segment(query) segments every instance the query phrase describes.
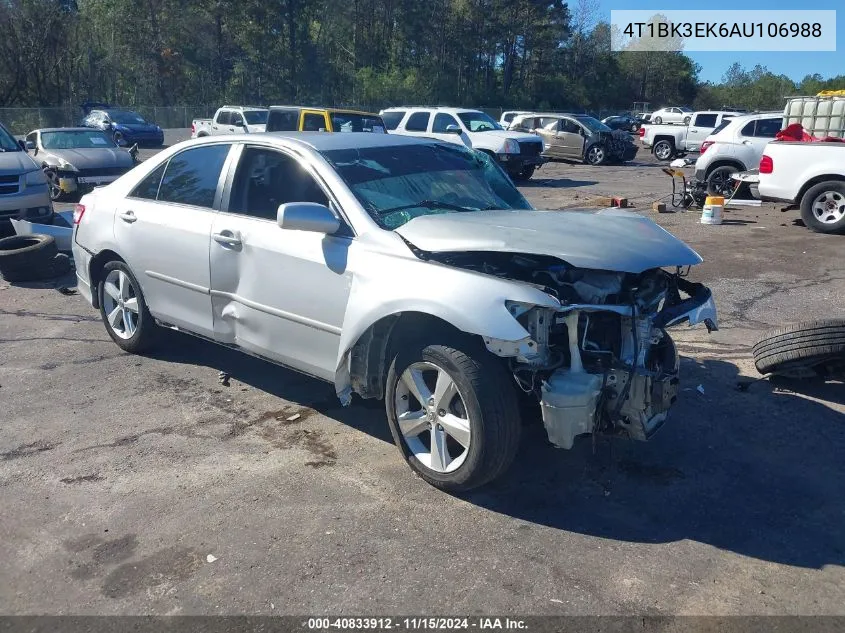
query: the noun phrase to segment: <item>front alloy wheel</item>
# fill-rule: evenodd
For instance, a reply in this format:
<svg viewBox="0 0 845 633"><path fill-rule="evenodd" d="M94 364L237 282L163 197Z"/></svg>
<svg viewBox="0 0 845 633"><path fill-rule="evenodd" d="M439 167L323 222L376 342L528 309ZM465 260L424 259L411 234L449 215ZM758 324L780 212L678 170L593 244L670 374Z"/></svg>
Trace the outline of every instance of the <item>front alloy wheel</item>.
<svg viewBox="0 0 845 633"><path fill-rule="evenodd" d="M55 202L60 201L63 195L58 174L56 170L52 168L46 168L43 170L46 178L47 178L49 193L51 201Z"/></svg>
<svg viewBox="0 0 845 633"><path fill-rule="evenodd" d="M586 158L588 163L592 165L601 165L606 159L606 155L605 148L600 145L592 145L587 151Z"/></svg>
<svg viewBox="0 0 845 633"><path fill-rule="evenodd" d="M404 344L402 351L396 355L389 369L385 402L389 424L395 442L412 469L431 485L454 492L470 490L493 480L505 471L512 461L517 449L521 427L513 383L502 364L474 341L467 339L458 341L456 345L434 345Z"/></svg>

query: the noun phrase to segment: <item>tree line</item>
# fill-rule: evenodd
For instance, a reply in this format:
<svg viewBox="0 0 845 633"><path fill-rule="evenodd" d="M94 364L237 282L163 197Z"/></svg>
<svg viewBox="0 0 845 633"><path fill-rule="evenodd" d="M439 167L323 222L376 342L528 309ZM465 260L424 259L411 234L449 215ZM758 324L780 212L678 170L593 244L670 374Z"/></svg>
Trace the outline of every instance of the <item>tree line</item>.
<svg viewBox="0 0 845 633"><path fill-rule="evenodd" d="M77 104L90 98L125 105L153 105L305 103L370 107L417 103L587 111L630 110L635 102L648 102L653 107L685 104L697 108L731 106L752 109L783 108L783 97L845 87L845 75L827 80L813 74L798 83L759 66L749 71L735 64L718 84L699 81L700 68L681 52L610 51L611 27L600 19L595 0L317 0L0 0L0 106L37 107Z"/></svg>

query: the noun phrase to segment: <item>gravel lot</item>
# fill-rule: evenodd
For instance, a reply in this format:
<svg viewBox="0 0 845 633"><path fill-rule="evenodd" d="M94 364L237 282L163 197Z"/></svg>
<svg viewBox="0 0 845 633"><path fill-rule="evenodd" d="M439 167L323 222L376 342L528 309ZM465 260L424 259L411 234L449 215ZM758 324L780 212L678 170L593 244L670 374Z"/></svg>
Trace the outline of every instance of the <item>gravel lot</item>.
<svg viewBox="0 0 845 633"><path fill-rule="evenodd" d="M845 314L845 262L842 237L817 235L797 223L798 214L771 206L730 209L722 226L701 226L696 212L657 215L650 202L670 192L670 180L646 154L635 165L612 167L555 164L544 167L523 191L537 207L557 208L590 203L597 195L623 195L706 258L692 276L714 289L723 329L709 336L703 328L677 330L685 388L667 426L649 443L581 440L571 453L550 448L539 425L528 426L517 462L505 481L461 498L444 495L413 476L392 444L381 404L340 408L332 387L261 361L172 333L154 355L141 357L124 354L110 341L95 311L78 296L65 296L52 284L0 285L0 481L4 508L0 520L0 610L6 614L323 614L845 614L845 497L842 493L845 446L845 391L842 384L754 383L746 393L736 389L738 379L756 377L749 347L764 330L787 322ZM217 382L220 369L232 374L230 387Z"/></svg>

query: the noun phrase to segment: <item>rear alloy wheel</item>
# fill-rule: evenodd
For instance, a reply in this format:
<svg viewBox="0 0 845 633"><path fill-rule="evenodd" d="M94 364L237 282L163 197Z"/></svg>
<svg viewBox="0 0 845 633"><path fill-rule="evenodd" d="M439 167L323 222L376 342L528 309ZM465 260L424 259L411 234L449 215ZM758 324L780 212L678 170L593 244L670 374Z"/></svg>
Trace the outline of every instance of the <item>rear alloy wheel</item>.
<svg viewBox="0 0 845 633"><path fill-rule="evenodd" d="M662 124L663 120L661 119L663 118L658 116L654 119L654 123L658 125Z"/></svg>
<svg viewBox="0 0 845 633"><path fill-rule="evenodd" d="M708 176L706 182L708 195L713 196L720 196L726 198L730 198L735 195L736 185L731 177L731 174L740 171L737 167L726 165L714 169Z"/></svg>
<svg viewBox="0 0 845 633"><path fill-rule="evenodd" d="M688 116L683 119L684 126L685 125L689 125L690 121L691 121L691 117Z"/></svg>
<svg viewBox="0 0 845 633"><path fill-rule="evenodd" d="M803 196L801 202L801 215L806 226L814 231L824 233L845 233L845 182L839 181L826 181L818 184L810 188Z"/></svg>
<svg viewBox="0 0 845 633"><path fill-rule="evenodd" d="M654 154L660 161L668 161L674 156L674 146L669 140L659 140L654 147Z"/></svg>
<svg viewBox="0 0 845 633"><path fill-rule="evenodd" d="M388 373L385 403L389 425L395 442L412 469L430 484L442 489L455 492L470 490L489 482L503 473L511 463L517 451L521 426L514 387L504 367L485 350L467 339L467 345L405 345L395 358Z"/></svg>
<svg viewBox="0 0 845 633"><path fill-rule="evenodd" d="M105 265L98 288L101 317L110 336L119 347L129 352L138 353L148 348L154 335L155 324L148 310L138 282L126 264L121 261L112 261Z"/></svg>
<svg viewBox="0 0 845 633"><path fill-rule="evenodd" d="M605 149L602 145L597 144L589 147L586 153L586 161L590 164L595 166L603 164L605 162L607 155Z"/></svg>

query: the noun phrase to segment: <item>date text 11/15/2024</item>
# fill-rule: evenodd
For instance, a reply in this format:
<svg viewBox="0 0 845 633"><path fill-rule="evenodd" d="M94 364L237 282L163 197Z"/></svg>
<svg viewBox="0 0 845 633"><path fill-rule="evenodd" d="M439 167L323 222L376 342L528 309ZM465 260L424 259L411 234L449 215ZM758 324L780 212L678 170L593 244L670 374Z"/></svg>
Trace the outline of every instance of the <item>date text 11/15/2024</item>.
<svg viewBox="0 0 845 633"><path fill-rule="evenodd" d="M482 630L523 630L527 629L525 621L517 618L483 617L468 618L464 617L403 617L399 618L385 617L318 617L308 619L306 623L307 630L318 631L341 630L369 630L373 631L394 630L469 630L473 629Z"/></svg>

